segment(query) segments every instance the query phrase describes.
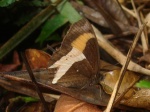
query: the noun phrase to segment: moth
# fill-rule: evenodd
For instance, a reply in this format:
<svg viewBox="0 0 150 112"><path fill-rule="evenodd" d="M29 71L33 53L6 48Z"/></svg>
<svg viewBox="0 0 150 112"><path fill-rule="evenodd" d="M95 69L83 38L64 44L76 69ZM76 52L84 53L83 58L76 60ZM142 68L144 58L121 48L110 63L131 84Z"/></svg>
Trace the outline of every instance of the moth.
<svg viewBox="0 0 150 112"><path fill-rule="evenodd" d="M100 78L98 78L99 70L99 62L100 60L98 43L91 25L86 19L83 19L73 24L70 28L63 40L59 50L53 53L50 60L49 61L49 65L46 69L37 71L35 72L34 70L34 75L36 79L39 83L47 85L56 84L66 87L72 87L81 88L85 86L94 82ZM14 75L15 73L15 76L23 79L30 80L30 78L27 72L25 71L20 71L22 72L4 73L1 74L5 74L10 74L9 75L1 75L4 77L12 77L10 75Z"/></svg>
<svg viewBox="0 0 150 112"><path fill-rule="evenodd" d="M53 92L50 90L54 90L62 93L67 94L81 100L86 101L90 103L101 105L106 105L109 97L104 91L103 93L101 86L97 85L95 85L95 81L97 84L99 80L99 64L100 60L98 43L95 34L91 25L86 19L82 19L72 25L64 38L59 50L55 52L54 52L49 61L49 66L45 69L33 70L33 73L37 81L42 89L42 92ZM1 86L9 90L33 96L36 97L33 95L34 89L35 91L34 86L31 80L27 71L18 71L14 72L10 72L0 73L0 86ZM105 94L105 98L103 100L100 96ZM46 55L43 51L41 54ZM21 87L21 91L17 89ZM89 86L87 86L91 84L93 85Z"/></svg>
<svg viewBox="0 0 150 112"><path fill-rule="evenodd" d="M59 51L55 52L52 56L48 67L49 72L55 72L54 77L53 79L48 82L49 84L50 82L53 84L60 84L64 86L71 87L80 87L85 85L94 80L98 78L99 68L99 64L100 60L98 43L94 32L92 27L90 23L85 19L83 19L77 22L72 25L64 38Z"/></svg>

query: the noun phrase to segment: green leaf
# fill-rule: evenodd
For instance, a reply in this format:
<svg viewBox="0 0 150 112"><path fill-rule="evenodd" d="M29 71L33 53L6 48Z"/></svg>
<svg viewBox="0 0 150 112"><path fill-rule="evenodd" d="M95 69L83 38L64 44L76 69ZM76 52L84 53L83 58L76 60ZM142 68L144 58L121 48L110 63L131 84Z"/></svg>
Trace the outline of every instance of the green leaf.
<svg viewBox="0 0 150 112"><path fill-rule="evenodd" d="M36 40L36 42L40 42L41 45L45 40L47 40L48 37L55 31L60 27L67 23L68 21L68 19L62 15L61 14L57 14L59 15L56 15L51 19L47 21L43 27L41 32L39 36Z"/></svg>
<svg viewBox="0 0 150 112"><path fill-rule="evenodd" d="M63 39L60 37L61 36L56 33L55 33L51 35L50 38L47 39L47 41L61 41Z"/></svg>
<svg viewBox="0 0 150 112"><path fill-rule="evenodd" d="M24 102L26 103L31 102L35 102L39 100L31 97L21 97Z"/></svg>
<svg viewBox="0 0 150 112"><path fill-rule="evenodd" d="M31 97L27 97L20 96L13 98L10 99L11 102L18 102L16 101L21 100L26 103L39 101L39 100Z"/></svg>
<svg viewBox="0 0 150 112"><path fill-rule="evenodd" d="M59 8L57 8L61 15L65 16L69 21L71 23L73 23L78 21L83 18L81 16L80 14L79 16L79 14L72 6L69 2L66 2L64 3L59 6L57 7Z"/></svg>
<svg viewBox="0 0 150 112"><path fill-rule="evenodd" d="M82 18L78 13L72 6L69 2L66 2L66 0L64 0L63 3L60 4L57 8L57 10L61 13L59 14L58 14L54 17L46 22L39 36L36 41L36 42L40 42L41 45L45 40L47 40L49 36L59 28L69 21L71 23L72 23L76 22ZM52 38L48 40L55 40L54 38L52 39Z"/></svg>
<svg viewBox="0 0 150 112"><path fill-rule="evenodd" d="M35 0L31 1L29 1L32 6L41 7L42 6L43 7L49 4L49 2L47 1Z"/></svg>
<svg viewBox="0 0 150 112"><path fill-rule="evenodd" d="M5 7L15 2L17 0L0 0L0 7Z"/></svg>
<svg viewBox="0 0 150 112"><path fill-rule="evenodd" d="M143 88L150 88L150 81L144 80L139 81L137 84L136 82L136 87Z"/></svg>

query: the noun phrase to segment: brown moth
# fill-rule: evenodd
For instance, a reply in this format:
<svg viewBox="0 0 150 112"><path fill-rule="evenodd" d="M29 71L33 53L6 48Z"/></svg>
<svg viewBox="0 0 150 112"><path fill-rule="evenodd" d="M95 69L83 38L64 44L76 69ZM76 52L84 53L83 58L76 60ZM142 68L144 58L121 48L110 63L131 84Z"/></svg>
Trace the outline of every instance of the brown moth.
<svg viewBox="0 0 150 112"><path fill-rule="evenodd" d="M48 69L50 73L55 72L54 77L53 79L48 81L47 83L51 84L60 84L67 87L76 87L80 86L80 87L84 86L90 81L96 78L99 71L99 63L100 59L99 54L98 43L91 25L86 19L83 19L75 23L71 26L62 43L59 51L57 51L53 54L49 63L49 65Z"/></svg>

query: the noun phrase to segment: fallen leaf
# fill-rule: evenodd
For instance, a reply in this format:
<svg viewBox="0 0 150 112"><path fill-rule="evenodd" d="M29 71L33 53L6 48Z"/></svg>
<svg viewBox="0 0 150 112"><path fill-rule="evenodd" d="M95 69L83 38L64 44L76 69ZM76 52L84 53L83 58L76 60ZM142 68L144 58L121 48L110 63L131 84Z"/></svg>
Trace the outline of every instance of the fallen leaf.
<svg viewBox="0 0 150 112"><path fill-rule="evenodd" d="M143 56L139 58L139 62L148 62L146 63L150 64L150 51L147 51L144 56Z"/></svg>
<svg viewBox="0 0 150 112"><path fill-rule="evenodd" d="M81 101L69 96L62 94L60 98L56 104L54 112L103 112L95 105L91 104Z"/></svg>
<svg viewBox="0 0 150 112"><path fill-rule="evenodd" d="M22 64L20 62L18 53L15 51L14 50L12 63L8 64L1 64L0 62L0 71L3 72L12 71L17 70L17 68Z"/></svg>
<svg viewBox="0 0 150 112"><path fill-rule="evenodd" d="M138 91L136 91L134 95L128 99L125 99L121 100L121 104L123 104L129 106L140 108L142 108L149 109L150 111L150 89L142 89Z"/></svg>
<svg viewBox="0 0 150 112"><path fill-rule="evenodd" d="M115 70L108 72L104 73L103 75L103 79L104 80L100 81L100 83L103 87L103 89L104 89L106 93L111 94L116 83L119 77L120 70L118 69L119 70ZM126 71L125 75L120 87L118 94L119 95L122 93L137 81L139 80L139 76L135 74L136 73L130 71ZM128 91L124 97L125 98L131 97L132 96L134 91L132 89Z"/></svg>
<svg viewBox="0 0 150 112"><path fill-rule="evenodd" d="M50 59L50 55L47 53L43 51L34 49L27 49L25 52L27 58L31 68L34 69L43 68L47 68L47 67L49 63L48 63Z"/></svg>
<svg viewBox="0 0 150 112"><path fill-rule="evenodd" d="M41 102L33 102L27 103L23 101L21 97L20 98L16 98L18 99L12 98L10 101L10 103L7 107L6 112L44 112L44 110L43 106ZM47 103L48 106L50 111L51 111L51 112L55 109L53 108L55 103Z"/></svg>
<svg viewBox="0 0 150 112"><path fill-rule="evenodd" d="M143 56L139 58L139 60L140 64L144 64L145 68L150 69L150 50L148 50Z"/></svg>

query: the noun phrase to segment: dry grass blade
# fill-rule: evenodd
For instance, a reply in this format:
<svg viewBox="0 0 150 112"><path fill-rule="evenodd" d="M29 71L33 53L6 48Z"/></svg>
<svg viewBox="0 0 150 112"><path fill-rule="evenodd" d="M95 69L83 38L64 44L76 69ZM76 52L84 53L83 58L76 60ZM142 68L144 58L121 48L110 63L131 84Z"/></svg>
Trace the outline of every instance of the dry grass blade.
<svg viewBox="0 0 150 112"><path fill-rule="evenodd" d="M130 10L124 6L122 5L121 5L124 10L125 11L130 15L135 18L137 18L135 14L132 10Z"/></svg>
<svg viewBox="0 0 150 112"><path fill-rule="evenodd" d="M147 50L148 52L148 43L147 45L148 41L147 43L146 38L143 31L141 35L141 40L143 48L143 53L144 55ZM135 5L133 0L131 0L132 5L134 10L137 17L137 19L139 27L142 25L142 24L139 13L138 12L136 9Z"/></svg>
<svg viewBox="0 0 150 112"><path fill-rule="evenodd" d="M126 71L128 66L131 59L132 54L135 47L141 34L143 29L144 29L145 23L139 30L134 40L132 45L131 46L127 55L127 59L125 64L123 66L120 73L119 78L116 83L112 94L106 109L105 112L110 112L111 109L114 101L116 97L116 95L119 89L119 85L120 86Z"/></svg>

